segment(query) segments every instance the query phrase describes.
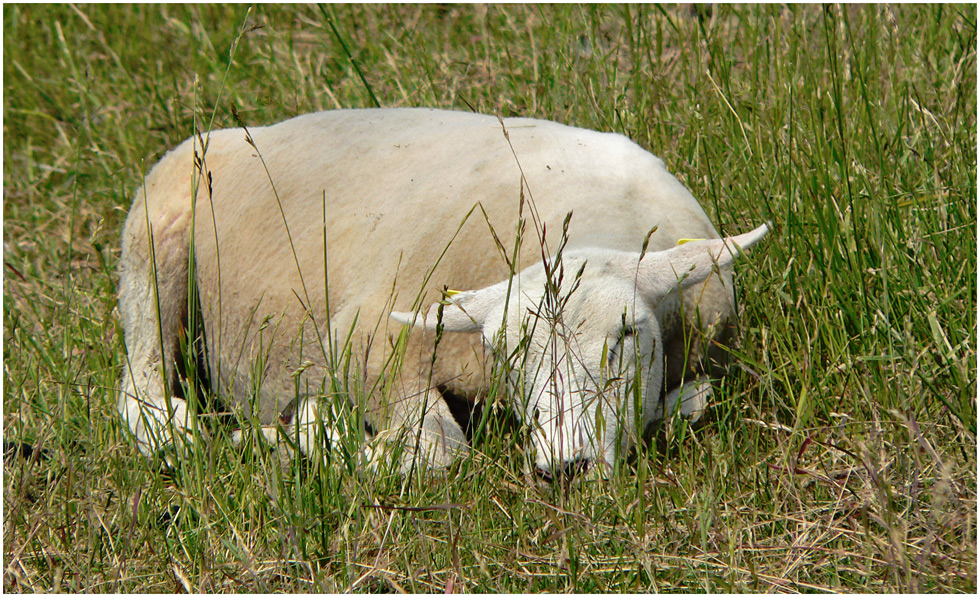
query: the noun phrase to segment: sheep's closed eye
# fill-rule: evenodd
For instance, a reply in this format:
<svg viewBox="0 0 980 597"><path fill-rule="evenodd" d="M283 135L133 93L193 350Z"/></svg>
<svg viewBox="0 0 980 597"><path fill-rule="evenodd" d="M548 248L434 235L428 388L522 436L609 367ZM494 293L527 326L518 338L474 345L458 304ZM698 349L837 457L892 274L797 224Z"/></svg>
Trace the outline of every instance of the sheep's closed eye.
<svg viewBox="0 0 980 597"><path fill-rule="evenodd" d="M641 333L641 328L631 325L624 325L619 331L613 346L617 349L626 341L633 341Z"/></svg>
<svg viewBox="0 0 980 597"><path fill-rule="evenodd" d="M638 336L641 330L637 327L632 325L624 325L614 337L614 340L610 344L608 351L608 360L609 364L617 364L619 360L623 356L623 347L625 343L635 341L636 336Z"/></svg>

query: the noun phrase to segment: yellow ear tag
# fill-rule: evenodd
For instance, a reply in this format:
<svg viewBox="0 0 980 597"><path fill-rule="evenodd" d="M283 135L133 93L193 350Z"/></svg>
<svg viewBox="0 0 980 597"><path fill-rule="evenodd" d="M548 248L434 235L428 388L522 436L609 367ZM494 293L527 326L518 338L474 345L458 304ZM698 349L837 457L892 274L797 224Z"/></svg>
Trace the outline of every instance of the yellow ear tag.
<svg viewBox="0 0 980 597"><path fill-rule="evenodd" d="M677 242L677 246L679 246L685 244L689 242L701 241L706 239L700 238L695 239L685 238L680 238Z"/></svg>
<svg viewBox="0 0 980 597"><path fill-rule="evenodd" d="M443 305L447 305L451 304L449 299L454 296L461 293L462 291L450 289L445 287L440 290L442 296L439 303Z"/></svg>

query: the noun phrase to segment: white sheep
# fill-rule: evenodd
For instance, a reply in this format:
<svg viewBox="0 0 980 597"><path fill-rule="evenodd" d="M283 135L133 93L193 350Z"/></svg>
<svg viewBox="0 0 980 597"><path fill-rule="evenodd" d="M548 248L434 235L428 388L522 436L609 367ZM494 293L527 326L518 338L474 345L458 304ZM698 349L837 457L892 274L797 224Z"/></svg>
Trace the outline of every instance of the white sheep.
<svg viewBox="0 0 980 597"><path fill-rule="evenodd" d="M457 400L476 401L486 396L496 364L509 366L511 407L529 427L536 467L547 476L563 470L610 465L637 441L647 426L679 407L684 416L699 417L709 393L712 365L723 356L735 314L730 268L734 255L766 235L766 226L723 241L693 196L666 170L662 161L622 136L579 129L545 121L423 109L335 110L305 115L269 127L223 130L190 139L166 155L150 172L136 194L123 234L119 298L128 356L119 387L119 408L145 454L184 442L190 425L187 403L175 394L179 340L188 315L190 265L197 285L210 379L228 405L263 425L271 438L277 425L307 452L344 433L320 406L337 403L329 394L331 373L342 376L346 397L380 437L400 437L402 467L415 458L437 468L448 464L468 449L464 432L449 408ZM337 367L343 348L350 350L348 367ZM443 294L443 288L471 290Z"/></svg>

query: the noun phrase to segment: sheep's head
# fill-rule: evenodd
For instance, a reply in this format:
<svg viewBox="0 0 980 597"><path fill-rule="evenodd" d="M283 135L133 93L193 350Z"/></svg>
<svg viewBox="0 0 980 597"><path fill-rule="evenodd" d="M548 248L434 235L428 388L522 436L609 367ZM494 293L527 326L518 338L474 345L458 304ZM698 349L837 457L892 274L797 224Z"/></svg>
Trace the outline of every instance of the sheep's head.
<svg viewBox="0 0 980 597"><path fill-rule="evenodd" d="M692 241L664 251L642 254L600 249L568 251L558 260L548 260L525 269L512 278L482 289L457 293L430 307L421 323L413 313L391 313L395 320L432 329L441 324L446 332L482 332L485 343L510 363L514 383L520 390L516 410L530 427L537 466L546 476L599 464L612 465L617 455L625 453L659 414L664 382L664 358L660 324L655 308L672 293L705 280L717 269L730 268L736 254L758 242L769 230L765 224L749 233L724 239Z"/></svg>

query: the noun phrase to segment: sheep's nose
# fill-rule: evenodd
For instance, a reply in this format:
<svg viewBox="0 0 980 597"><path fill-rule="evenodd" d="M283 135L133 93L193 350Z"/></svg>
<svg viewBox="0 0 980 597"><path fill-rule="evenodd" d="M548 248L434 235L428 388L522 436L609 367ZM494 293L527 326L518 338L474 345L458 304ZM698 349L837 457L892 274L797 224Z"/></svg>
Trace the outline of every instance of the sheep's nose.
<svg viewBox="0 0 980 597"><path fill-rule="evenodd" d="M551 468L545 468L539 465L536 468L537 474L547 481L552 482L556 480L556 469L558 480L567 481L571 481L577 474L584 473L590 468L590 462L589 458L579 457L574 459L562 462L559 466Z"/></svg>

